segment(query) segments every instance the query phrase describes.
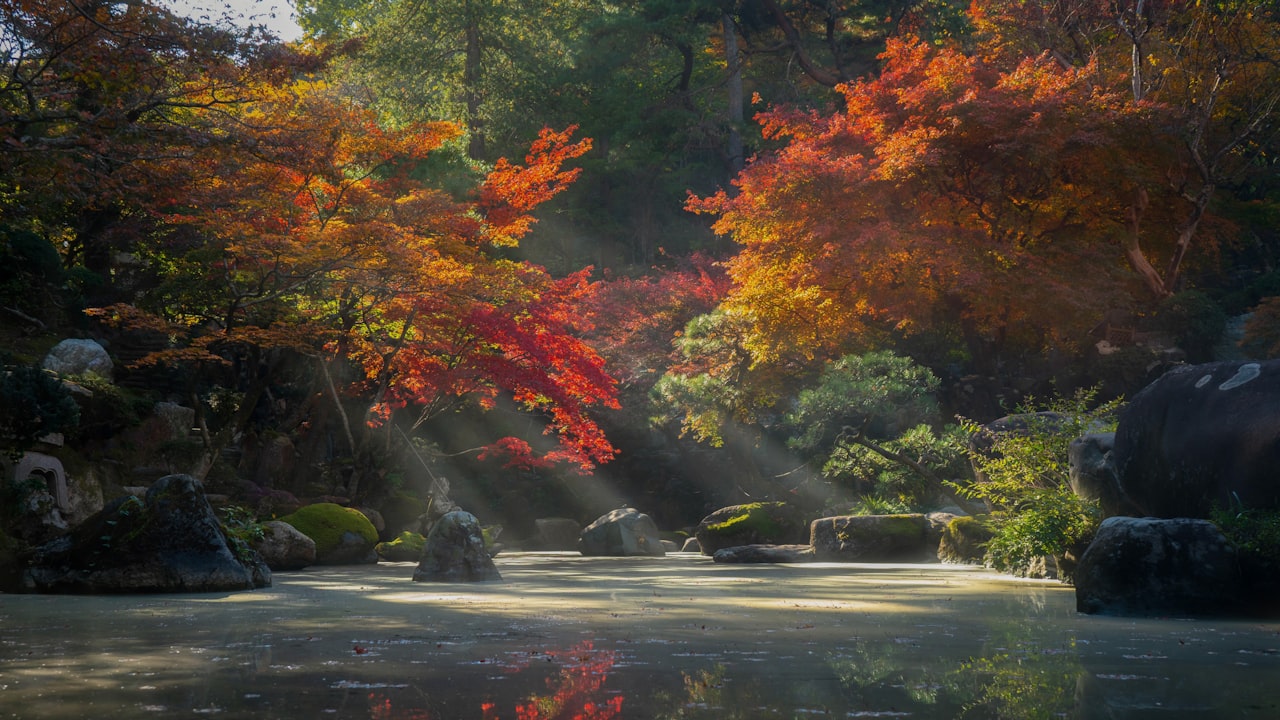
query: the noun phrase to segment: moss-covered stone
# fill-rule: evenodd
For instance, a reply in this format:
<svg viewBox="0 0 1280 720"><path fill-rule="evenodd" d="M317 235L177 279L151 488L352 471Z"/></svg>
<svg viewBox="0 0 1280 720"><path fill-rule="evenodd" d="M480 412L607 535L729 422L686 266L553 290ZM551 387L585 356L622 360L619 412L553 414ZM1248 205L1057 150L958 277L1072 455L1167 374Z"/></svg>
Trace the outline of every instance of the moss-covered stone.
<svg viewBox="0 0 1280 720"><path fill-rule="evenodd" d="M694 531L704 554L711 555L722 548L756 544L793 544L806 542L807 526L800 512L794 507L782 502L758 502L727 507L716 511L705 517Z"/></svg>
<svg viewBox="0 0 1280 720"><path fill-rule="evenodd" d="M317 564L349 564L369 561L370 555L376 562L376 555L373 551L378 541L377 531L367 517L357 510L332 503L315 503L279 519L291 525L312 539L316 545Z"/></svg>
<svg viewBox="0 0 1280 720"><path fill-rule="evenodd" d="M994 535L986 519L982 517L963 516L955 518L949 522L943 532L938 548L938 557L942 562L960 564L983 564L986 545Z"/></svg>
<svg viewBox="0 0 1280 720"><path fill-rule="evenodd" d="M842 516L817 519L811 524L810 543L814 548L818 560L830 562L856 562L921 561L936 560L935 548L928 548L928 520L923 514L897 514L889 515Z"/></svg>
<svg viewBox="0 0 1280 720"><path fill-rule="evenodd" d="M390 562L415 562L419 560L425 541L425 537L419 533L408 531L404 531L391 541L379 543L375 548L380 558Z"/></svg>

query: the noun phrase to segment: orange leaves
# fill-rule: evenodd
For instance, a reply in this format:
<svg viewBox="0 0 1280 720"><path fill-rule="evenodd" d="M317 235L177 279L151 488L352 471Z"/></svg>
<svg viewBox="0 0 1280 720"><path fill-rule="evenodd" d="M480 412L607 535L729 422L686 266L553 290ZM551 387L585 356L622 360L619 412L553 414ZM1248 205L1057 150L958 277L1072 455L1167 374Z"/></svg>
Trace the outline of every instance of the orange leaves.
<svg viewBox="0 0 1280 720"><path fill-rule="evenodd" d="M744 342L756 363L845 352L878 332L914 333L928 329L973 332L972 337L1012 338L1032 345L1073 334L1083 315L1060 310L1079 301L1059 294L1073 292L1100 306L1112 301L1120 291L1116 237L1114 174L1100 171L1126 132L1124 98L1100 92L1089 80L1089 69L1065 70L1047 57L1031 59L1003 74L956 50L899 38L888 42L881 76L843 86L847 109L826 117L779 111L762 118L772 134L789 140L775 155L755 161L737 181L739 193L689 201L690 209L719 213L716 231L733 236L743 249L727 266L735 285L722 307L751 323Z"/></svg>
<svg viewBox="0 0 1280 720"><path fill-rule="evenodd" d="M528 212L566 188L578 175L579 169L563 169L564 163L588 152L592 146L589 138L570 144L570 138L577 127L571 127L562 132L544 129L526 157L526 166L513 165L504 158L499 160L480 189L479 208L487 222L486 240L494 246L514 246L531 228L535 220Z"/></svg>

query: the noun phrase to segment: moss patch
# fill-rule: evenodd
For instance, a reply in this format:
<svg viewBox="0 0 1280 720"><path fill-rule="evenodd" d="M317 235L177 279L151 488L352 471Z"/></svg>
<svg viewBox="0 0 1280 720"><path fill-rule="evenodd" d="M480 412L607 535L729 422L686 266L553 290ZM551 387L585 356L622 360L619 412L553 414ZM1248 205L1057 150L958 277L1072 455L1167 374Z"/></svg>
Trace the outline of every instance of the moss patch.
<svg viewBox="0 0 1280 720"><path fill-rule="evenodd" d="M738 506L739 513L723 521L707 525L705 530L711 533L726 535L753 531L762 536L772 536L780 534L782 529L778 522L773 518L773 512L780 511L786 504L775 502L773 503L752 503Z"/></svg>
<svg viewBox="0 0 1280 720"><path fill-rule="evenodd" d="M357 510L332 503L319 503L305 506L294 513L280 519L309 537L315 542L318 557L324 556L337 548L344 533L349 531L358 534L366 540L369 546L373 546L378 540L377 531L367 517Z"/></svg>
<svg viewBox="0 0 1280 720"><path fill-rule="evenodd" d="M394 562L411 562L416 561L420 558L425 541L425 537L419 533L408 531L404 531L391 541L380 543L374 549L383 560Z"/></svg>

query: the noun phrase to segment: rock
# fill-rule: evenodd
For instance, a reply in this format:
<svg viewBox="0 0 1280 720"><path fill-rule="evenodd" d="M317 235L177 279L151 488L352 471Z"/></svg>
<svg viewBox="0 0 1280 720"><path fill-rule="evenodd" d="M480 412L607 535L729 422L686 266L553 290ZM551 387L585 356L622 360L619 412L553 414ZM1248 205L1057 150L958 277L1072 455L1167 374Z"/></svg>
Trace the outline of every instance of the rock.
<svg viewBox="0 0 1280 720"><path fill-rule="evenodd" d="M656 525L650 517L633 508L622 508L610 512L600 517L583 530L579 538L578 549L581 554L589 556L664 556L665 552Z"/></svg>
<svg viewBox="0 0 1280 720"><path fill-rule="evenodd" d="M1206 518L1215 505L1224 508L1239 506L1250 509L1280 509L1280 408L1280 360L1257 363L1225 362L1175 368L1136 394L1121 413L1112 454L1117 476L1114 491L1140 515L1163 518Z"/></svg>
<svg viewBox="0 0 1280 720"><path fill-rule="evenodd" d="M161 441L164 442L184 439L190 437L196 422L194 409L170 402L158 402L153 406L152 417L163 426L164 430Z"/></svg>
<svg viewBox="0 0 1280 720"><path fill-rule="evenodd" d="M801 563L814 562L816 559L813 547L806 545L767 545L757 544L720 549L712 556L715 563Z"/></svg>
<svg viewBox="0 0 1280 720"><path fill-rule="evenodd" d="M381 538L386 527L386 523L380 512L368 507L363 506L357 509L362 514L368 519L373 526Z"/></svg>
<svg viewBox="0 0 1280 720"><path fill-rule="evenodd" d="M390 562L417 562L421 558L426 538L417 532L404 531L391 541L379 543L375 549L381 559Z"/></svg>
<svg viewBox="0 0 1280 720"><path fill-rule="evenodd" d="M686 539L681 549L681 552L686 552L701 553L702 549L701 546L696 537L691 537Z"/></svg>
<svg viewBox="0 0 1280 720"><path fill-rule="evenodd" d="M286 522L275 520L262 523L264 537L253 545L271 570L276 571L298 570L316 563L316 544L312 539Z"/></svg>
<svg viewBox="0 0 1280 720"><path fill-rule="evenodd" d="M97 593L178 592L209 592L251 589L270 585L270 573L256 553L246 547L240 552L236 551L204 496L202 483L187 475L171 475L158 480L147 492L144 500L131 495L114 500L67 535L37 548L23 573L21 590L29 592Z"/></svg>
<svg viewBox="0 0 1280 720"><path fill-rule="evenodd" d="M927 546L927 520L923 514L901 514L897 515L841 516L816 519L811 524L811 541L817 560L825 562L889 562L893 561L918 562L937 559L937 548Z"/></svg>
<svg viewBox="0 0 1280 720"><path fill-rule="evenodd" d="M993 536L993 532L982 519L968 516L954 517L946 526L939 543L937 555L940 562L959 564L980 564L984 562L986 545Z"/></svg>
<svg viewBox="0 0 1280 720"><path fill-rule="evenodd" d="M944 512L930 512L925 514L926 524L926 541L927 545L936 549L940 544L947 527L951 522L959 516L966 515L963 511L958 513Z"/></svg>
<svg viewBox="0 0 1280 720"><path fill-rule="evenodd" d="M695 529L694 534L700 545L702 554L711 555L722 548L756 544L790 544L803 543L808 540L808 529L804 517L796 507L780 502L761 502L731 506L719 509L706 516Z"/></svg>
<svg viewBox="0 0 1280 720"><path fill-rule="evenodd" d="M1242 581L1235 549L1215 525L1205 520L1181 518L1173 519L1115 517L1105 520L1075 570L1074 578L1078 611L1085 613L1130 616L1203 616L1232 615L1240 609L1242 601Z"/></svg>
<svg viewBox="0 0 1280 720"><path fill-rule="evenodd" d="M1115 432L1086 435L1071 442L1068 449L1069 483L1074 493L1085 500L1097 500L1104 517L1132 514L1133 510L1124 500L1120 493L1113 458Z"/></svg>
<svg viewBox="0 0 1280 720"><path fill-rule="evenodd" d="M360 511L331 503L318 503L302 507L294 513L279 519L294 527L312 539L316 546L316 565L330 565L375 563L378 558L374 549L378 541L378 535L372 523Z"/></svg>
<svg viewBox="0 0 1280 720"><path fill-rule="evenodd" d="M539 549L551 551L571 551L577 549L577 544L583 528L577 521L567 518L539 518L535 520L536 534L533 544Z"/></svg>
<svg viewBox="0 0 1280 720"><path fill-rule="evenodd" d="M498 581L502 579L486 548L480 524L474 516L464 511L453 511L443 516L435 523L426 539L419 564L413 576L413 581L456 582Z"/></svg>
<svg viewBox="0 0 1280 720"><path fill-rule="evenodd" d="M92 339L66 339L54 346L42 361L42 367L60 375L76 375L91 372L110 379L115 366L103 346Z"/></svg>

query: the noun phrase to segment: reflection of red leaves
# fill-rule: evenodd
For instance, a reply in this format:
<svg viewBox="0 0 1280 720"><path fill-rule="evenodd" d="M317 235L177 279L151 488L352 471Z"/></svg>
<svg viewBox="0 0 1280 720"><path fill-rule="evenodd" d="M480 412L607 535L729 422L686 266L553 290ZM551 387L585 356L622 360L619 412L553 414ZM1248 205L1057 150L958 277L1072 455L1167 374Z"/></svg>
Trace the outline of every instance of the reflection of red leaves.
<svg viewBox="0 0 1280 720"><path fill-rule="evenodd" d="M357 644L353 646L353 650L355 654L360 655L366 654L368 651L368 649L364 647Z"/></svg>
<svg viewBox="0 0 1280 720"><path fill-rule="evenodd" d="M516 720L610 720L620 715L624 696L619 694L599 703L595 698L600 692L616 659L615 652L595 650L591 641L586 641L566 651L550 651L547 655L566 662L557 677L548 679L548 685L555 688L551 695L530 697L527 702L516 704Z"/></svg>

